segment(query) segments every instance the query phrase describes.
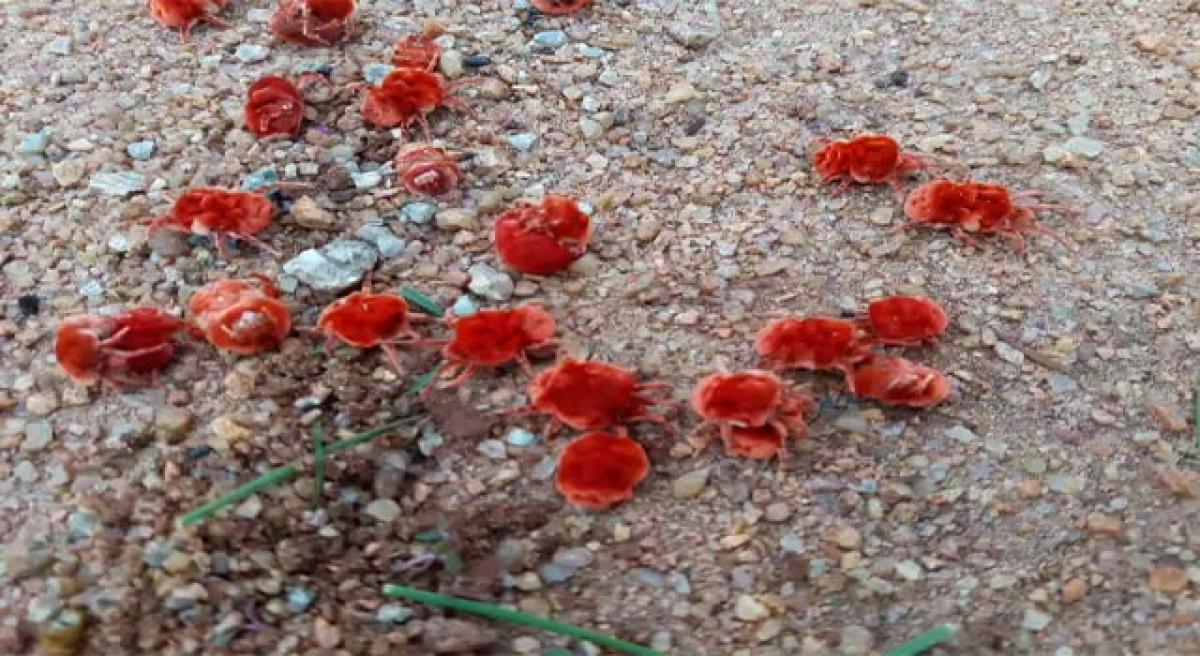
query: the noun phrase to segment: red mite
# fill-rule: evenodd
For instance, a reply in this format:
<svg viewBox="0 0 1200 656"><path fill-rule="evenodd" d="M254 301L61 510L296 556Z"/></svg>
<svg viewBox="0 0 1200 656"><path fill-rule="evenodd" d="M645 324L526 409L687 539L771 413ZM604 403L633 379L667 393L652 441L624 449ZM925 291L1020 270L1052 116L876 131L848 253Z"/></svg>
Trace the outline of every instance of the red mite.
<svg viewBox="0 0 1200 656"><path fill-rule="evenodd" d="M253 236L269 227L275 212L274 204L262 194L207 187L197 187L187 191L175 202L167 215L150 222L151 231L166 228L199 235L211 235L220 254L224 255L225 237L233 237L246 241L266 251L276 253L273 249Z"/></svg>
<svg viewBox="0 0 1200 656"><path fill-rule="evenodd" d="M441 53L441 48L430 34L417 34L403 37L396 42L394 49L393 66L397 68L414 68L432 71L437 67Z"/></svg>
<svg viewBox="0 0 1200 656"><path fill-rule="evenodd" d="M958 182L940 179L928 183L914 190L905 204L905 212L909 220L903 228L922 226L949 229L953 235L969 245L979 246L970 234L999 235L1013 240L1023 252L1025 246L1024 233L1041 234L1052 237L1069 249L1069 245L1056 233L1042 226L1037 220L1036 213L1040 211L1056 211L1066 214L1074 214L1079 211L1068 206L1053 204L1021 204L1020 200L1036 197L1040 193L1035 191L1012 193L1003 185L974 182Z"/></svg>
<svg viewBox="0 0 1200 656"><path fill-rule="evenodd" d="M393 161L393 167L407 190L414 195L439 196L448 194L457 187L461 178L461 172L456 161L441 148L422 144L409 144L402 147Z"/></svg>
<svg viewBox="0 0 1200 656"><path fill-rule="evenodd" d="M550 275L563 270L584 254L591 236L591 220L572 199L557 195L547 195L539 205L530 205L510 209L497 217L495 228L495 241L498 254L507 265L523 273L537 275Z"/></svg>
<svg viewBox="0 0 1200 656"><path fill-rule="evenodd" d="M473 82L473 80L462 80L449 85L440 74L417 68L399 68L388 74L378 87L367 87L362 106L362 113L366 121L377 126L387 128L399 127L406 128L413 122L420 124L429 142L429 127L426 116L442 105L467 113L472 111L466 103L452 94L459 88Z"/></svg>
<svg viewBox="0 0 1200 656"><path fill-rule="evenodd" d="M403 375L404 371L394 345L414 343L420 339L411 326L411 320L419 316L410 314L408 305L404 298L395 294L370 293L370 280L364 282L363 289L337 300L324 309L318 321L318 329L327 336L326 350L330 349L338 340L360 349L381 348L389 362L398 373Z"/></svg>
<svg viewBox="0 0 1200 656"><path fill-rule="evenodd" d="M532 0L533 5L540 13L550 16L568 15L579 11L589 6L593 0Z"/></svg>
<svg viewBox="0 0 1200 656"><path fill-rule="evenodd" d="M947 398L951 390L950 382L943 373L935 369L917 364L903 358L883 355L876 355L847 372L847 383L852 393L861 397L878 401L887 405L923 408L938 404Z"/></svg>
<svg viewBox="0 0 1200 656"><path fill-rule="evenodd" d="M58 329L56 340L56 358L61 368L76 382L90 384L100 381L119 387L123 385L142 385L153 382L157 373L170 362L178 345L173 336L185 326L184 322L155 308L141 307L129 310L113 317L90 315L74 315L63 320Z"/></svg>
<svg viewBox="0 0 1200 656"><path fill-rule="evenodd" d="M714 425L719 427L721 437L729 452L749 458L767 458L785 453L785 439L789 434L801 439L809 434L805 417L816 408L815 401L804 392L789 389L779 377L769 371L752 370L743 372L713 374L700 381L693 393L691 401L694 410L704 421L698 431Z"/></svg>
<svg viewBox="0 0 1200 656"><path fill-rule="evenodd" d="M949 319L944 309L931 299L917 296L894 296L873 301L868 305L866 316L862 322L871 335L868 341L873 344L879 344L903 346L919 346L940 336L948 327Z"/></svg>
<svg viewBox="0 0 1200 656"><path fill-rule="evenodd" d="M146 6L154 19L165 27L180 30L181 36L184 42L188 42L190 30L198 23L206 22L225 27L227 23L215 16L227 5L227 0L146 0Z"/></svg>
<svg viewBox="0 0 1200 656"><path fill-rule="evenodd" d="M269 28L277 38L302 45L330 45L348 36L353 33L353 19L356 9L356 0L280 0L276 11L270 20Z"/></svg>
<svg viewBox="0 0 1200 656"><path fill-rule="evenodd" d="M840 190L846 190L852 183L871 184L888 183L898 192L902 194L902 178L918 170L940 166L932 158L904 152L894 138L884 135L865 135L846 141L827 142L814 156L814 167L824 183L841 181Z"/></svg>
<svg viewBox="0 0 1200 656"><path fill-rule="evenodd" d="M601 433L589 433L568 444L559 459L556 475L556 487L569 503L584 508L602 510L622 501L632 498L634 488L648 475L650 463L643 446L627 437Z"/></svg>
<svg viewBox="0 0 1200 656"><path fill-rule="evenodd" d="M845 370L864 355L865 349L860 340L860 330L853 322L822 316L803 318L789 317L771 323L757 335L755 346L764 364L777 370L798 369L821 370Z"/></svg>
<svg viewBox="0 0 1200 656"><path fill-rule="evenodd" d="M278 290L270 279L261 275L255 275L256 280L224 280L215 282L197 291L190 301L190 311L197 329L214 346L237 354L248 355L278 347L290 331L292 323L289 309L279 298Z"/></svg>
<svg viewBox="0 0 1200 656"><path fill-rule="evenodd" d="M245 122L248 130L258 138L281 136L295 137L300 133L304 110L304 100L300 92L292 82L286 78L278 76L268 76L257 81L249 88L245 108Z"/></svg>
<svg viewBox="0 0 1200 656"><path fill-rule="evenodd" d="M553 435L562 423L575 430L590 431L613 430L619 434L625 434L627 424L640 421L648 421L666 425L666 418L651 412L650 407L663 402L651 393L669 389L669 384L659 381L639 383L634 371L603 362L565 358L552 367L541 372L529 384L530 406L517 411L547 414L552 418L545 431L547 437Z"/></svg>
<svg viewBox="0 0 1200 656"><path fill-rule="evenodd" d="M556 323L553 317L539 305L527 304L513 309L497 310L482 310L465 317L447 316L446 321L455 334L442 350L448 364L444 377L450 379L441 386L445 388L460 385L470 379L480 367L499 367L515 360L531 377L533 373L526 351L551 347L557 344L555 337Z"/></svg>

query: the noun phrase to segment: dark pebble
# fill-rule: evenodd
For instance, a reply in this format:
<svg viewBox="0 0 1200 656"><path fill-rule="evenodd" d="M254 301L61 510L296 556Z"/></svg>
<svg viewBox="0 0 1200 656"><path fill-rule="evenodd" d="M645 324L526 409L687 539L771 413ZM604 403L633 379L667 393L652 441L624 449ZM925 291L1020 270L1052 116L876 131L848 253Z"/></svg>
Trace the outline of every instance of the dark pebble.
<svg viewBox="0 0 1200 656"><path fill-rule="evenodd" d="M289 212L293 204L293 200L285 195L279 190L274 190L267 193L267 198L279 209L281 213L285 213Z"/></svg>
<svg viewBox="0 0 1200 656"><path fill-rule="evenodd" d="M201 445L188 448L187 451L189 458L196 460L202 459L215 452L212 448L206 445Z"/></svg>
<svg viewBox="0 0 1200 656"><path fill-rule="evenodd" d="M703 117L696 117L686 126L684 131L687 136L691 136L697 134L704 126L707 120Z"/></svg>
<svg viewBox="0 0 1200 656"><path fill-rule="evenodd" d="M909 74L904 70L899 69L890 73L887 77L875 80L874 84L877 88L881 88L893 87L902 88L907 86L909 81Z"/></svg>
<svg viewBox="0 0 1200 656"><path fill-rule="evenodd" d="M24 295L18 298L18 306L21 313L25 316L34 316L38 314L40 310L40 298L35 295Z"/></svg>
<svg viewBox="0 0 1200 656"><path fill-rule="evenodd" d="M492 59L486 55L474 55L464 59L464 65L471 68L479 68L490 65L492 63Z"/></svg>

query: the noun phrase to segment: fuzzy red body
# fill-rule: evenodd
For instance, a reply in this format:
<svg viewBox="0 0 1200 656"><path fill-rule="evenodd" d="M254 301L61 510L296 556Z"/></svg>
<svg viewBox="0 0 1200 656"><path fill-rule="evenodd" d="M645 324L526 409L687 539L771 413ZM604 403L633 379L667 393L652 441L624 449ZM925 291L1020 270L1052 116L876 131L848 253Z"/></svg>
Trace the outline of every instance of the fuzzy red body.
<svg viewBox="0 0 1200 656"><path fill-rule="evenodd" d="M591 236L591 220L572 199L557 195L547 195L539 205L532 205L510 209L497 217L495 228L495 243L498 254L507 265L520 272L535 275L551 275L563 270L584 254Z"/></svg>
<svg viewBox="0 0 1200 656"><path fill-rule="evenodd" d="M362 113L366 121L379 127L390 128L398 127L407 128L414 122L420 123L428 134L427 115L443 105L466 111L470 110L461 100L451 95L453 89L440 74L418 68L398 68L387 75L378 87L367 87L362 106Z"/></svg>
<svg viewBox="0 0 1200 656"><path fill-rule="evenodd" d="M753 370L744 372L712 374L699 382L692 395L692 407L704 421L700 429L716 425L720 430L720 435L729 453L750 458L767 458L785 453L787 436L803 439L808 433L806 418L816 407L815 401L804 392L789 389L779 377L768 371Z"/></svg>
<svg viewBox="0 0 1200 656"><path fill-rule="evenodd" d="M864 135L850 140L828 142L814 154L814 165L823 182L841 181L844 187L852 183L869 184L887 183L898 189L902 184L902 178L918 170L931 167L933 163L930 159L905 152L894 138L884 135Z"/></svg>
<svg viewBox="0 0 1200 656"><path fill-rule="evenodd" d="M441 54L441 48L431 36L424 34L418 34L401 37L394 46L393 66L397 68L413 68L432 71L436 68Z"/></svg>
<svg viewBox="0 0 1200 656"><path fill-rule="evenodd" d="M90 315L75 315L64 320L58 328L56 342L56 357L63 370L73 379L80 383L90 384L100 380L115 384L142 384L152 380L152 376L168 364L173 358L177 345L173 336L185 326L182 321L155 308L144 307L132 309L114 317Z"/></svg>
<svg viewBox="0 0 1200 656"><path fill-rule="evenodd" d="M852 322L829 317L818 316L805 318L790 317L773 322L760 331L756 339L756 349L765 364L780 369L844 370L862 356L864 349L859 340L860 332L857 326Z"/></svg>
<svg viewBox="0 0 1200 656"><path fill-rule="evenodd" d="M190 301L189 307L195 325L207 340L218 348L242 355L250 355L278 347L291 330L292 323L289 308L278 298L279 294L273 283L263 275L253 280L224 280L215 282L197 291Z"/></svg>
<svg viewBox="0 0 1200 656"><path fill-rule="evenodd" d="M847 383L852 393L861 397L878 401L887 405L921 408L930 407L942 402L949 396L951 389L950 382L942 372L899 357L877 355L846 373Z"/></svg>
<svg viewBox="0 0 1200 656"><path fill-rule="evenodd" d="M180 30L182 36L186 42L192 27L201 22L208 22L216 24L224 24L215 16L227 5L227 0L147 0L146 5L151 15L157 22L165 27Z"/></svg>
<svg viewBox="0 0 1200 656"><path fill-rule="evenodd" d="M324 309L318 321L318 328L331 343L336 340L361 349L381 347L393 368L400 373L404 372L394 347L397 344L416 341L419 337L412 327L408 303L400 295L369 292L369 283L365 283L363 289L335 301Z"/></svg>
<svg viewBox="0 0 1200 656"><path fill-rule="evenodd" d="M914 190L905 203L905 211L908 221L904 227L926 226L952 230L954 236L972 245L977 245L972 235L999 235L1013 240L1020 249L1024 249L1024 233L1044 234L1062 242L1061 237L1038 222L1036 212L1046 210L1074 213L1074 208L1050 204L1022 204L1019 199L1035 196L1036 191L1015 195L1002 185L976 182L958 182L942 179L930 182Z"/></svg>
<svg viewBox="0 0 1200 656"><path fill-rule="evenodd" d="M634 371L606 363L565 358L554 366L539 373L530 383L529 390L532 410L550 415L553 421L547 428L548 435L561 423L574 429L588 431L613 430L624 434L627 424L640 421L665 422L665 418L650 411L651 406L661 402L650 393L665 388L666 384L661 382L639 383Z"/></svg>
<svg viewBox="0 0 1200 656"><path fill-rule="evenodd" d="M279 76L268 76L257 81L249 88L244 112L247 129L258 138L277 136L286 136L295 137L300 133L304 110L304 100L298 88L289 79Z"/></svg>
<svg viewBox="0 0 1200 656"><path fill-rule="evenodd" d="M303 45L330 45L343 39L353 32L353 20L356 9L356 0L280 0L278 6L269 23L269 28L276 37L282 40Z"/></svg>
<svg viewBox="0 0 1200 656"><path fill-rule="evenodd" d="M482 310L466 317L448 317L447 321L454 333L452 339L443 347L443 354L449 364L447 377L455 377L443 386L449 387L460 384L468 379L481 367L498 367L515 361L532 375L527 354L529 350L555 345L556 321L546 310L537 305L524 305L513 309L495 310Z"/></svg>
<svg viewBox="0 0 1200 656"><path fill-rule="evenodd" d="M569 503L584 508L602 510L622 501L632 498L634 488L649 474L650 462L644 448L638 443L627 437L601 433L589 433L570 443L560 456L556 473L556 487Z"/></svg>
<svg viewBox="0 0 1200 656"><path fill-rule="evenodd" d="M456 162L443 149L421 144L409 144L401 148L393 161L393 166L402 183L410 193L428 196L443 196L457 188L461 178L461 172Z"/></svg>
<svg viewBox="0 0 1200 656"><path fill-rule="evenodd" d="M949 324L949 318L944 309L931 299L915 296L894 296L873 301L868 306L864 325L871 334L870 343L903 346L917 346L932 340L943 334Z"/></svg>
<svg viewBox="0 0 1200 656"><path fill-rule="evenodd" d="M567 15L578 12L592 4L592 0L532 0L532 4L543 14L550 16L556 16Z"/></svg>
<svg viewBox="0 0 1200 656"><path fill-rule="evenodd" d="M219 252L223 253L225 237L233 237L248 241L261 248L270 249L253 236L270 226L275 210L271 201L261 194L208 187L197 187L189 190L177 199L166 216L150 221L151 230L167 228L199 235L211 235Z"/></svg>

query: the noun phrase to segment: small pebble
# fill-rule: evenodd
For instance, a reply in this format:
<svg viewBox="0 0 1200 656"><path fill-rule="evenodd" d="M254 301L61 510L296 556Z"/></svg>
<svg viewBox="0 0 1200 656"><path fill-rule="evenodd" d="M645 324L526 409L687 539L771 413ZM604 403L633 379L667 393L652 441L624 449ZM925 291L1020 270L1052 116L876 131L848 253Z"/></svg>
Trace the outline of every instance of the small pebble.
<svg viewBox="0 0 1200 656"><path fill-rule="evenodd" d="M350 176L356 189L364 190L371 189L379 185L382 181L382 177L381 173L377 171L359 172L351 171Z"/></svg>
<svg viewBox="0 0 1200 656"><path fill-rule="evenodd" d="M287 595L287 600L288 610L294 614L300 614L306 612L313 604L317 596L315 592L305 587L295 587L290 589Z"/></svg>
<svg viewBox="0 0 1200 656"><path fill-rule="evenodd" d="M1040 631L1048 627L1052 620L1051 616L1034 608L1030 608L1025 611L1022 623L1022 628L1029 631Z"/></svg>
<svg viewBox="0 0 1200 656"><path fill-rule="evenodd" d="M267 58L269 51L267 47L256 44L250 44L242 43L236 49L234 54L237 59L244 63L253 63L261 61Z"/></svg>
<svg viewBox="0 0 1200 656"><path fill-rule="evenodd" d="M379 85L395 68L388 64L373 63L366 66L363 71L364 80L371 85Z"/></svg>
<svg viewBox="0 0 1200 656"><path fill-rule="evenodd" d="M497 460L501 460L507 457L507 452L503 443L498 440L488 439L480 442L477 447L478 451L488 457Z"/></svg>
<svg viewBox="0 0 1200 656"><path fill-rule="evenodd" d="M529 446L536 442L537 438L534 434L524 428L514 427L506 434L505 441L512 446L523 447ZM453 313L457 316L462 316L456 311Z"/></svg>
<svg viewBox="0 0 1200 656"><path fill-rule="evenodd" d="M265 186L274 184L280 181L278 173L275 167L269 166L257 170L248 175L241 185L243 191L253 191Z"/></svg>
<svg viewBox="0 0 1200 656"><path fill-rule="evenodd" d="M870 630L865 627L857 625L848 625L842 629L840 637L839 649L846 654L856 656L863 655L871 653L874 645L874 637Z"/></svg>
<svg viewBox="0 0 1200 656"><path fill-rule="evenodd" d="M1087 137L1075 136L1068 140L1065 144L1065 148L1070 152L1089 159L1094 159L1102 153L1104 146L1102 142Z"/></svg>
<svg viewBox="0 0 1200 656"><path fill-rule="evenodd" d="M518 134L510 135L506 138L511 147L520 152L527 152L532 149L537 140L537 136L529 133L522 133Z"/></svg>
<svg viewBox="0 0 1200 656"><path fill-rule="evenodd" d="M375 617L376 621L383 624L400 624L409 620L414 614L411 608L397 603L387 603L382 605L377 609Z"/></svg>
<svg viewBox="0 0 1200 656"><path fill-rule="evenodd" d="M376 499L366 506L364 511L367 515L382 523L390 523L398 517L401 511L400 507L393 499Z"/></svg>
<svg viewBox="0 0 1200 656"><path fill-rule="evenodd" d="M463 317L475 314L479 309L478 304L468 295L464 294L457 298L451 309L452 313L456 316Z"/></svg>
<svg viewBox="0 0 1200 656"><path fill-rule="evenodd" d="M42 154L48 147L51 140L51 134L48 129L44 129L38 132L28 134L23 137L18 146L17 152L21 154Z"/></svg>
<svg viewBox="0 0 1200 656"><path fill-rule="evenodd" d="M480 54L478 55L474 55L467 57L463 60L464 65L471 68L479 68L487 66L492 63L492 59L487 55Z"/></svg>
<svg viewBox="0 0 1200 656"><path fill-rule="evenodd" d="M98 191L103 194L113 196L125 196L145 189L145 179L142 174L132 171L96 172L89 181L89 188Z"/></svg>
<svg viewBox="0 0 1200 656"><path fill-rule="evenodd" d="M770 610L753 596L744 594L738 597L735 603L734 613L737 618L745 622L751 622L760 620L770 616Z"/></svg>
<svg viewBox="0 0 1200 656"><path fill-rule="evenodd" d="M53 430L49 422L42 420L28 422L25 428L25 438L21 445L21 450L28 452L40 451L50 444L54 435Z"/></svg>
<svg viewBox="0 0 1200 656"><path fill-rule="evenodd" d="M471 277L468 287L471 292L490 300L499 302L506 301L512 296L515 286L509 275L498 271L485 264L477 264L469 267L468 272Z"/></svg>
<svg viewBox="0 0 1200 656"><path fill-rule="evenodd" d="M144 140L130 143L126 148L127 153L133 159L141 161L148 160L154 153L156 149L156 143L152 140Z"/></svg>
<svg viewBox="0 0 1200 656"><path fill-rule="evenodd" d="M682 475L674 481L672 491L674 498L679 499L687 499L692 498L700 494L706 486L709 473L709 469L704 467Z"/></svg>
<svg viewBox="0 0 1200 656"><path fill-rule="evenodd" d="M424 202L410 202L401 207L400 213L403 218L410 222L420 224L427 224L433 220L437 212L437 206L433 204Z"/></svg>
<svg viewBox="0 0 1200 656"><path fill-rule="evenodd" d="M569 40L567 34L561 30L551 30L537 33L533 38L530 44L531 49L536 51L547 52L552 51L566 44Z"/></svg>
<svg viewBox="0 0 1200 656"><path fill-rule="evenodd" d="M67 56L72 53L73 45L72 37L66 35L54 37L47 47L49 53L63 56Z"/></svg>
<svg viewBox="0 0 1200 656"><path fill-rule="evenodd" d="M356 233L357 237L373 245L385 259L396 257L403 253L407 243L398 237L384 226L376 224L364 224Z"/></svg>

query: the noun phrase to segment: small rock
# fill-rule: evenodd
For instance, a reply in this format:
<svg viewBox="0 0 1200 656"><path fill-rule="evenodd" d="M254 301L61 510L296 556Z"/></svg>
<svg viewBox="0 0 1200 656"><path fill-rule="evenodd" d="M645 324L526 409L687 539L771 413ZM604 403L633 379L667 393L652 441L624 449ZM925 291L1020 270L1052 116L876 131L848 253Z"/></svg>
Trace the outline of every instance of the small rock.
<svg viewBox="0 0 1200 656"><path fill-rule="evenodd" d="M410 222L418 224L426 224L433 220L438 208L434 204L423 202L410 202L401 207L400 213L403 218Z"/></svg>
<svg viewBox="0 0 1200 656"><path fill-rule="evenodd" d="M712 42L720 33L719 28L708 26L697 25L690 21L679 20L671 22L668 26L667 30L670 37L682 46L693 49L702 48Z"/></svg>
<svg viewBox="0 0 1200 656"><path fill-rule="evenodd" d="M238 46L234 53L235 57L240 61L244 63L253 63L265 60L269 53L269 49L263 45L242 43Z"/></svg>
<svg viewBox="0 0 1200 656"><path fill-rule="evenodd" d="M874 643L874 637L870 630L865 627L857 625L848 625L842 629L840 636L839 649L846 654L857 656L863 655L871 653Z"/></svg>
<svg viewBox="0 0 1200 656"><path fill-rule="evenodd" d="M377 610L375 617L376 621L383 624L400 624L409 620L414 614L412 609L397 603L389 603L381 605Z"/></svg>
<svg viewBox="0 0 1200 656"><path fill-rule="evenodd" d="M484 455L492 459L501 460L507 457L507 452L503 443L498 440L488 439L480 442L477 447L477 450Z"/></svg>
<svg viewBox="0 0 1200 656"><path fill-rule="evenodd" d="M311 229L324 230L331 230L337 228L337 218L333 213L323 208L312 198L308 196L303 196L294 202L291 209L291 216L299 226Z"/></svg>
<svg viewBox="0 0 1200 656"><path fill-rule="evenodd" d="M511 147L520 152L527 152L532 149L537 140L537 136L529 133L522 133L518 134L510 135L506 138Z"/></svg>
<svg viewBox="0 0 1200 656"><path fill-rule="evenodd" d="M735 603L734 613L737 618L745 622L752 622L764 619L770 616L770 612L768 608L759 601L752 595L743 594L738 597Z"/></svg>
<svg viewBox="0 0 1200 656"><path fill-rule="evenodd" d="M73 609L64 609L56 615L41 635L38 641L39 652L48 656L72 656L81 652L85 646L87 622L84 614L81 610Z"/></svg>
<svg viewBox="0 0 1200 656"><path fill-rule="evenodd" d="M143 191L145 187L145 180L142 174L132 171L99 172L93 175L89 182L89 188L98 191L103 194L113 196L125 196L132 193Z"/></svg>
<svg viewBox="0 0 1200 656"><path fill-rule="evenodd" d="M50 444L54 435L53 430L49 422L42 420L36 420L28 423L25 428L25 438L21 444L21 450L28 452L40 451Z"/></svg>
<svg viewBox="0 0 1200 656"><path fill-rule="evenodd" d="M786 533L780 540L780 546L785 552L794 553L804 553L805 547L802 538L794 533Z"/></svg>
<svg viewBox="0 0 1200 656"><path fill-rule="evenodd" d="M923 579L923 571L919 564L909 560L899 562L895 566L895 570L900 577L907 581L914 582Z"/></svg>
<svg viewBox="0 0 1200 656"><path fill-rule="evenodd" d="M403 253L407 243L398 237L384 226L376 224L364 224L356 233L356 237L372 244L384 258L391 258L396 257Z"/></svg>
<svg viewBox="0 0 1200 656"><path fill-rule="evenodd" d="M706 486L709 473L709 469L705 467L682 475L674 481L672 492L675 499L687 499L692 498L700 494Z"/></svg>
<svg viewBox="0 0 1200 656"><path fill-rule="evenodd" d="M1088 588L1086 580L1081 577L1076 577L1067 582L1062 589L1062 598L1065 603L1074 603L1080 601L1086 596Z"/></svg>
<svg viewBox="0 0 1200 656"><path fill-rule="evenodd" d="M998 356L1005 361L1016 366L1022 366L1025 356L1021 351L1002 341L997 341L993 348Z"/></svg>
<svg viewBox="0 0 1200 656"><path fill-rule="evenodd" d="M374 85L379 85L395 68L388 64L373 63L366 66L363 71L364 80L369 84Z"/></svg>
<svg viewBox="0 0 1200 656"><path fill-rule="evenodd" d="M351 171L350 174L351 179L356 189L365 190L371 189L379 185L382 181L382 174L378 171L373 171L361 172Z"/></svg>
<svg viewBox="0 0 1200 656"><path fill-rule="evenodd" d="M511 277L504 273L500 272L485 264L477 264L469 267L468 272L471 277L468 287L470 291L487 299L500 302L508 300L512 295L515 287Z"/></svg>
<svg viewBox="0 0 1200 656"><path fill-rule="evenodd" d="M493 644L497 639L496 633L482 625L462 620L439 618L433 618L425 622L422 634L422 645L436 654L462 653L480 650Z"/></svg>
<svg viewBox="0 0 1200 656"><path fill-rule="evenodd" d="M1057 145L1051 145L1044 148L1042 153L1044 162L1052 164L1061 162L1069 158L1069 153L1063 148Z"/></svg>
<svg viewBox="0 0 1200 656"><path fill-rule="evenodd" d="M335 624L326 621L323 617L317 616L314 621L314 636L315 640L320 647L324 649L333 649L342 641L340 630Z"/></svg>
<svg viewBox="0 0 1200 656"><path fill-rule="evenodd" d="M1170 433L1179 433L1186 432L1189 428L1188 422L1180 411L1179 408L1173 405L1161 404L1155 404L1150 406L1149 411L1151 416L1160 427L1163 430Z"/></svg>
<svg viewBox="0 0 1200 656"><path fill-rule="evenodd" d="M245 519L254 519L258 517L262 510L263 505L261 499L256 495L254 495L244 501L234 510L234 514L239 517Z"/></svg>
<svg viewBox="0 0 1200 656"><path fill-rule="evenodd" d="M862 435L870 435L870 427L868 422L861 412L851 411L839 415L834 421L834 427L838 430L844 432Z"/></svg>
<svg viewBox="0 0 1200 656"><path fill-rule="evenodd" d="M1089 531L1099 534L1119 539L1123 538L1125 534L1125 527L1123 522L1115 517L1098 512L1093 512L1088 515L1086 519L1086 525Z"/></svg>
<svg viewBox="0 0 1200 656"><path fill-rule="evenodd" d="M531 49L541 52L550 52L564 45L568 42L568 36L563 30L551 30L536 33L529 45Z"/></svg>
<svg viewBox="0 0 1200 656"><path fill-rule="evenodd" d="M603 134L603 127L597 121L587 118L582 118L579 122L581 132L585 139L591 141Z"/></svg>
<svg viewBox="0 0 1200 656"><path fill-rule="evenodd" d="M674 85L668 90L664 98L667 103L675 104L684 103L699 97L699 93L691 83L685 80Z"/></svg>
<svg viewBox="0 0 1200 656"><path fill-rule="evenodd" d="M175 611L184 610L192 607L199 601L206 600L208 597L206 589L198 583L192 583L176 588L170 592L165 604L168 609Z"/></svg>
<svg viewBox="0 0 1200 656"><path fill-rule="evenodd" d="M1064 494L1077 494L1083 491L1087 481L1082 477L1070 475L1055 475L1050 477L1049 482L1050 489L1056 492Z"/></svg>
<svg viewBox="0 0 1200 656"><path fill-rule="evenodd" d="M842 526L835 531L833 535L833 540L841 549L849 551L857 548L861 542L861 536L858 530L850 526Z"/></svg>
<svg viewBox="0 0 1200 656"><path fill-rule="evenodd" d="M765 510L764 516L768 521L778 523L786 521L792 515L792 510L790 506L784 503L771 503Z"/></svg>
<svg viewBox="0 0 1200 656"><path fill-rule="evenodd" d="M132 158L136 160L143 161L150 159L156 150L156 143L152 140L144 140L131 143L126 147L127 154Z"/></svg>
<svg viewBox="0 0 1200 656"><path fill-rule="evenodd" d="M443 210L437 213L436 220L437 227L443 230L452 231L473 230L477 228L478 224L475 213L472 211L454 208Z"/></svg>
<svg viewBox="0 0 1200 656"><path fill-rule="evenodd" d="M1052 620L1051 616L1038 610L1033 608L1028 608L1023 615L1022 628L1029 631L1040 631L1046 628Z"/></svg>
<svg viewBox="0 0 1200 656"><path fill-rule="evenodd" d="M1183 567L1174 563L1160 563L1150 571L1149 580L1149 586L1154 590L1159 592L1174 593L1180 592L1187 586L1189 579L1187 572Z"/></svg>
<svg viewBox="0 0 1200 656"><path fill-rule="evenodd" d="M42 154L48 147L51 140L51 133L47 128L40 131L25 135L20 142L17 148L17 153L22 154Z"/></svg>
<svg viewBox="0 0 1200 656"><path fill-rule="evenodd" d="M479 310L478 304L468 295L463 294L457 298L451 309L455 316L462 317L473 315Z"/></svg>
<svg viewBox="0 0 1200 656"><path fill-rule="evenodd" d="M1103 143L1091 138L1079 136L1074 136L1065 143L1065 149L1074 154L1090 159L1094 159L1102 153L1104 147Z"/></svg>
<svg viewBox="0 0 1200 656"><path fill-rule="evenodd" d="M319 249L307 249L283 265L283 271L316 290L323 291L341 291L359 284L366 272L374 268L378 260L379 253L367 243L352 239L338 239Z"/></svg>
<svg viewBox="0 0 1200 656"><path fill-rule="evenodd" d="M54 412L59 406L59 402L57 396L52 392L39 392L29 395L25 402L26 410L31 414L37 416L45 416Z"/></svg>
<svg viewBox="0 0 1200 656"><path fill-rule="evenodd" d="M68 535L72 541L85 540L95 536L102 527L100 520L95 514L85 511L78 511L70 514L67 521Z"/></svg>
<svg viewBox="0 0 1200 656"><path fill-rule="evenodd" d="M173 444L182 440L187 434L192 422L192 415L187 409L173 407L160 408L155 414L154 425L156 436L160 439Z"/></svg>
<svg viewBox="0 0 1200 656"><path fill-rule="evenodd" d="M401 510L400 506L392 499L376 499L366 506L364 511L367 515L382 523L390 523L396 519L399 515Z"/></svg>
<svg viewBox="0 0 1200 656"><path fill-rule="evenodd" d="M17 481L24 483L35 483L39 477L39 473L35 465L29 461L23 460L18 463L13 469L13 475Z"/></svg>
<svg viewBox="0 0 1200 656"><path fill-rule="evenodd" d="M287 602L288 610L294 614L300 614L306 612L313 604L317 596L315 592L305 587L295 587L290 589L287 595Z"/></svg>
<svg viewBox="0 0 1200 656"><path fill-rule="evenodd" d="M72 37L63 35L65 36L58 36L51 40L47 47L47 51L54 55L67 56L72 53L73 44Z"/></svg>
<svg viewBox="0 0 1200 656"><path fill-rule="evenodd" d="M962 443L966 444L974 442L978 439L977 435L965 426L959 425L948 429L943 433L948 437Z"/></svg>
<svg viewBox="0 0 1200 656"><path fill-rule="evenodd" d="M75 184L81 180L86 172L86 167L83 160L75 159L67 159L56 163L51 166L51 172L57 183L63 187L69 187Z"/></svg>
<svg viewBox="0 0 1200 656"><path fill-rule="evenodd" d="M447 79L456 79L462 76L464 72L464 55L459 51L450 49L442 52L439 61L439 70Z"/></svg>
<svg viewBox="0 0 1200 656"><path fill-rule="evenodd" d="M520 447L525 447L533 444L538 439L535 435L529 431L519 427L514 427L506 435L505 440L509 445ZM456 312L455 313L456 316L462 316Z"/></svg>
<svg viewBox="0 0 1200 656"><path fill-rule="evenodd" d="M255 171L248 176L243 181L241 186L243 191L254 191L268 185L273 185L280 181L277 169L272 166L268 166Z"/></svg>
<svg viewBox="0 0 1200 656"><path fill-rule="evenodd" d="M650 645L651 649L664 653L666 653L673 647L673 638L670 632L666 631L657 631L651 636Z"/></svg>

